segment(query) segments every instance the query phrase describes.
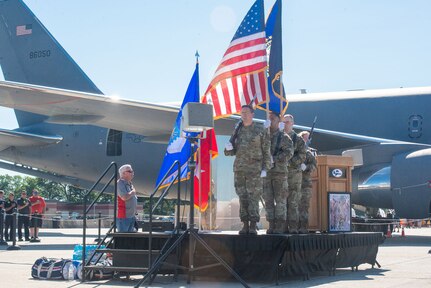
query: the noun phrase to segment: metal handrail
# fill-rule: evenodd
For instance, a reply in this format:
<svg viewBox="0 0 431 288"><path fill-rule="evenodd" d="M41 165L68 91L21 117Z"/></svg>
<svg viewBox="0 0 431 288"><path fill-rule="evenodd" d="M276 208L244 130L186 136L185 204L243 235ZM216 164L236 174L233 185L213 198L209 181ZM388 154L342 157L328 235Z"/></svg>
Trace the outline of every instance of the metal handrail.
<svg viewBox="0 0 431 288"><path fill-rule="evenodd" d="M96 249L99 249L106 239L108 234L107 234L103 240L99 242L97 247L87 261L85 260L86 252L86 239L87 217L88 213L107 188L111 185L112 181L114 181L114 221L108 233L112 231L112 230L116 231L117 207L117 189L118 171L116 162L111 162L109 166L104 171L96 182L84 196L83 219L83 228L82 261L82 282L85 282L86 277L85 266L91 263L91 259L92 260L96 253ZM115 170L109 180L100 191L94 201L87 207L87 203L88 197L95 189L112 168ZM96 260L99 261L100 257Z"/></svg>
<svg viewBox="0 0 431 288"><path fill-rule="evenodd" d="M148 267L151 268L152 264L152 221L154 211L163 200L168 193L170 189L175 183L176 181L178 182L177 189L177 206L176 225L175 230L179 232L180 224L179 212L180 208L180 186L181 166L179 160L176 160L171 166L154 190L149 199L150 210L149 217L149 241L148 239L149 246ZM178 172L173 180L160 196L157 202L153 208L153 198L160 188L162 184L175 167Z"/></svg>

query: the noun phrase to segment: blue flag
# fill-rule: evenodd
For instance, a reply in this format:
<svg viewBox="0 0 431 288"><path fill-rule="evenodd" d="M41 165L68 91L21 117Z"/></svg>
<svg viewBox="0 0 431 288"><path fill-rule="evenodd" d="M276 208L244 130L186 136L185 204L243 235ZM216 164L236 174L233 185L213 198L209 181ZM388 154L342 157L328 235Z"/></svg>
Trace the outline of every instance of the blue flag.
<svg viewBox="0 0 431 288"><path fill-rule="evenodd" d="M172 133L170 138L165 156L157 179L156 186L161 182L171 166L177 160L179 160L181 166L180 177L180 181L187 180L189 171L188 166L188 161L190 157L191 147L189 140L183 136L185 132L181 131L181 122L182 112L185 105L190 102L199 102L199 68L197 62L195 71L190 82L186 93L179 112L178 113ZM178 174L178 169L174 169L165 180L161 183L161 187L164 187L170 184ZM192 133L197 135L199 133Z"/></svg>
<svg viewBox="0 0 431 288"><path fill-rule="evenodd" d="M266 24L266 31L265 29L267 40L267 52L269 56L268 90L269 94L269 110L280 114L284 113L287 107L286 95L284 90L284 86L281 82L283 69L282 64L282 29L282 0L277 0L274 5L268 17ZM260 105L265 108L267 103Z"/></svg>

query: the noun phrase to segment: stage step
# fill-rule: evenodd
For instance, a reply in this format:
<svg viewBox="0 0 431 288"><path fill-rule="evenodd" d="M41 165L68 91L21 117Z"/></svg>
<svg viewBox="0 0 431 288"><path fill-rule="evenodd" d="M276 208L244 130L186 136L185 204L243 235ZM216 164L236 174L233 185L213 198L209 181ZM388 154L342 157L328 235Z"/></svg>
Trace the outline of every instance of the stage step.
<svg viewBox="0 0 431 288"><path fill-rule="evenodd" d="M108 266L108 271L126 272L132 274L145 274L148 270L150 259L153 264L159 257L163 250L169 248L168 244L174 241L179 236L177 233L167 232L153 232L152 234L153 238L151 255L149 249L149 232L137 232L135 233L110 233L109 236L111 236L113 240L112 245L105 248L100 248L95 251L98 253L112 254L112 266ZM174 252L173 250L164 262L173 265L177 264L179 262L180 252L177 248ZM166 265L158 272L167 274L175 272L175 269ZM90 269L98 269L96 264L96 267ZM103 268L98 268L102 270Z"/></svg>
<svg viewBox="0 0 431 288"><path fill-rule="evenodd" d="M148 268L138 267L127 267L111 266L91 265L87 266L84 268L90 270L95 270L114 271L122 272L139 273L143 273L148 271Z"/></svg>
<svg viewBox="0 0 431 288"><path fill-rule="evenodd" d="M96 249L96 252L106 253L110 253L115 254L115 253L128 254L145 254L143 255L149 254L149 250L145 250L129 249ZM160 250L152 250L152 254L159 254L160 252Z"/></svg>

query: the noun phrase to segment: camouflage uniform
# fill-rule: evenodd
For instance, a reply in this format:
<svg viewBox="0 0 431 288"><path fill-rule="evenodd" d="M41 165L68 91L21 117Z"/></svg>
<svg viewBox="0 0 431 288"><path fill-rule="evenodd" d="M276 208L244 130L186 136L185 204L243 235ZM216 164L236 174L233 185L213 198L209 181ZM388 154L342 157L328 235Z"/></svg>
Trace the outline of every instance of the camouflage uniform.
<svg viewBox="0 0 431 288"><path fill-rule="evenodd" d="M302 193L300 203L298 208L299 216L299 233L308 233L308 221L309 215L308 215L310 200L312 193L312 182L311 175L313 171L317 169L316 153L314 149L308 148L306 152L306 158L304 162L306 169L302 173Z"/></svg>
<svg viewBox="0 0 431 288"><path fill-rule="evenodd" d="M263 197L265 202L266 214L266 218L270 225L270 229L266 232L269 234L274 233L282 233L284 228L284 224L286 220L287 206L286 208L288 192L288 170L287 166L288 160L293 156L293 143L289 136L285 133L277 129L276 131L271 131L270 135L271 143L271 154L273 157L273 167L269 171L266 178L263 180L264 184L263 189Z"/></svg>
<svg viewBox="0 0 431 288"><path fill-rule="evenodd" d="M225 150L224 152L226 156L230 156L237 155L234 164L234 179L236 192L239 197L240 207L240 218L242 222L259 222L260 218L259 211L259 201L263 191L262 179L260 176L262 170L268 171L271 167L270 142L268 130L259 125L253 123L249 126L242 126L234 143L234 149L229 151Z"/></svg>
<svg viewBox="0 0 431 288"><path fill-rule="evenodd" d="M288 177L289 195L287 201L287 226L285 230L291 233L298 233L298 228L299 220L298 209L299 203L301 199L301 193L302 175L301 164L305 161L306 155L306 148L304 140L296 132L292 131L288 134L292 140L294 148L294 154L288 163Z"/></svg>

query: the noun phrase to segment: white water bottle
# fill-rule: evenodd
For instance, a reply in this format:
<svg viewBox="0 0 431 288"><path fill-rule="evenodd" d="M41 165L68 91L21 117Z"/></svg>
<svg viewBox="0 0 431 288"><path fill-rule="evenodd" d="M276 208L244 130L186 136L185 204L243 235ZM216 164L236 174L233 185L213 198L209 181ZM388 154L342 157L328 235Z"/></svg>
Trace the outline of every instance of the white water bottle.
<svg viewBox="0 0 431 288"><path fill-rule="evenodd" d="M73 268L75 268L72 262L71 261L69 266L68 273L68 279L66 280L74 280L75 276L74 273L75 275L74 271L75 269Z"/></svg>

